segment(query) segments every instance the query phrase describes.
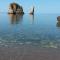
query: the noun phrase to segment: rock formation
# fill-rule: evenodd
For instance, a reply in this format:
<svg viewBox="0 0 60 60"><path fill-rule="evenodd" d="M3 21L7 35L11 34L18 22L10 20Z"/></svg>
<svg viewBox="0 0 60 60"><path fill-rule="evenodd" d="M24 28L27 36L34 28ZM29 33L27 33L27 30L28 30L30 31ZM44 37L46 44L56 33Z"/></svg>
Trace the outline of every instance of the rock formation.
<svg viewBox="0 0 60 60"><path fill-rule="evenodd" d="M24 14L22 6L18 5L20 4L15 3L11 3L9 7L9 12L7 13L12 14Z"/></svg>
<svg viewBox="0 0 60 60"><path fill-rule="evenodd" d="M34 12L34 5L33 8L30 12L29 14L32 14L33 16Z"/></svg>
<svg viewBox="0 0 60 60"><path fill-rule="evenodd" d="M60 27L60 16L58 16L57 19L57 27Z"/></svg>
<svg viewBox="0 0 60 60"><path fill-rule="evenodd" d="M57 20L60 21L60 16L59 17L58 15Z"/></svg>

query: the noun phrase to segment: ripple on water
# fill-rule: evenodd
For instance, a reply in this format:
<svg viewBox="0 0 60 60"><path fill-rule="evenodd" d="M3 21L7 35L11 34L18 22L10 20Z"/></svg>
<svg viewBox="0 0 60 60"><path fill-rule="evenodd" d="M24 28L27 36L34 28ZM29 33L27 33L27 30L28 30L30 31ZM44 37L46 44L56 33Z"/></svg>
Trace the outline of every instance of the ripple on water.
<svg viewBox="0 0 60 60"><path fill-rule="evenodd" d="M29 41L25 42L25 44L31 44L33 42L27 42Z"/></svg>
<svg viewBox="0 0 60 60"><path fill-rule="evenodd" d="M21 42L18 44L23 45L25 44Z"/></svg>

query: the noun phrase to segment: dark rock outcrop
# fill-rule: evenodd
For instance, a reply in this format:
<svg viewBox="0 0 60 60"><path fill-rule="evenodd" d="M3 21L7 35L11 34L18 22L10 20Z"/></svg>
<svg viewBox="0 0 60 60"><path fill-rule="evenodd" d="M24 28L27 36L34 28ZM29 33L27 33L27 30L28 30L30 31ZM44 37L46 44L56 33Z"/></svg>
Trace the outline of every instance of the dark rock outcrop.
<svg viewBox="0 0 60 60"><path fill-rule="evenodd" d="M9 12L7 13L12 14L24 14L22 6L18 5L20 4L15 3L11 3L9 7Z"/></svg>
<svg viewBox="0 0 60 60"><path fill-rule="evenodd" d="M32 11L31 10L29 14L32 14L33 16L34 12L34 5Z"/></svg>
<svg viewBox="0 0 60 60"><path fill-rule="evenodd" d="M58 15L57 20L60 21L60 16L59 17Z"/></svg>

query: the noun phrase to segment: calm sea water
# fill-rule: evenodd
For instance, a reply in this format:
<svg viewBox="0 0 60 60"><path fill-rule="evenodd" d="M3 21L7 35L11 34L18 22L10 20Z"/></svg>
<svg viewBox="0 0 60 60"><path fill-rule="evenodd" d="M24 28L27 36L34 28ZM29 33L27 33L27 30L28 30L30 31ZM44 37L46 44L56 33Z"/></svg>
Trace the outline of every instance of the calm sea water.
<svg viewBox="0 0 60 60"><path fill-rule="evenodd" d="M45 48L43 47L50 48L60 48L60 24L57 20L57 18L60 14L39 14L31 15L27 14L21 15L16 15L8 14L10 15L6 14L0 14L0 47L13 47L21 45L25 45L23 44L28 45L37 46L41 48Z"/></svg>

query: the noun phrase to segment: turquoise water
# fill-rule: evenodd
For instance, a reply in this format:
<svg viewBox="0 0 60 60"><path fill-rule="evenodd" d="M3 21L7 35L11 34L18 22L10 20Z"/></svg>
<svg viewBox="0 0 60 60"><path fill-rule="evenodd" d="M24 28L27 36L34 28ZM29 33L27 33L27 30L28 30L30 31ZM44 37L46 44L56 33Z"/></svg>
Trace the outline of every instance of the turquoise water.
<svg viewBox="0 0 60 60"><path fill-rule="evenodd" d="M0 47L15 47L21 45L25 45L23 44L28 45L36 46L42 48L46 47L47 48L60 48L60 24L57 20L57 18L60 14L39 14L31 15L27 14L21 15L13 15L9 14L11 15L5 14L0 14Z"/></svg>

